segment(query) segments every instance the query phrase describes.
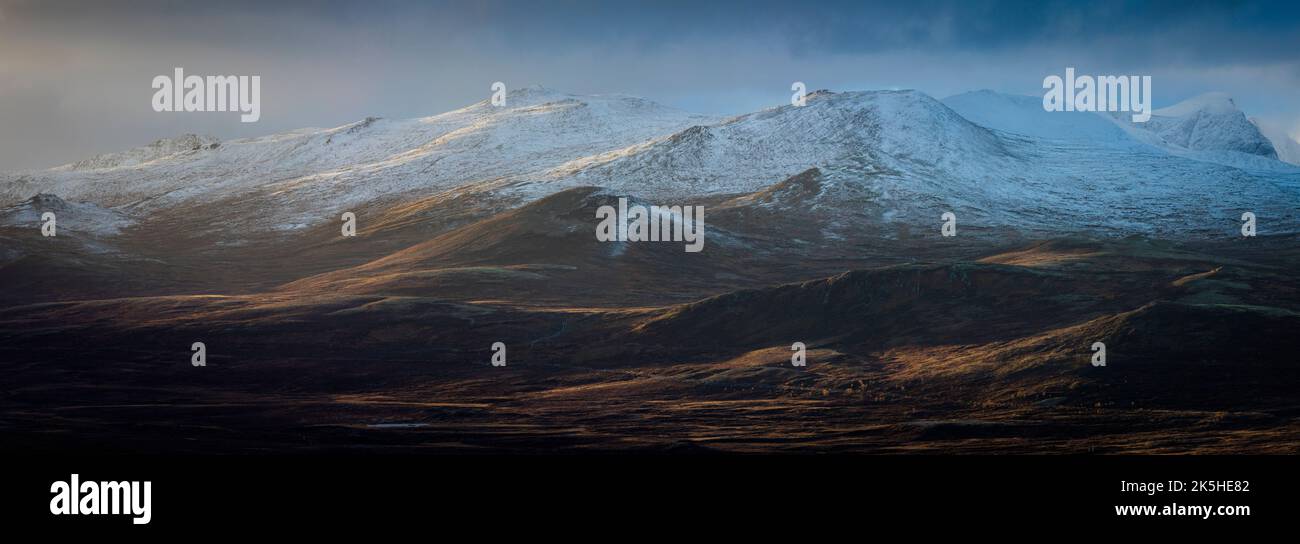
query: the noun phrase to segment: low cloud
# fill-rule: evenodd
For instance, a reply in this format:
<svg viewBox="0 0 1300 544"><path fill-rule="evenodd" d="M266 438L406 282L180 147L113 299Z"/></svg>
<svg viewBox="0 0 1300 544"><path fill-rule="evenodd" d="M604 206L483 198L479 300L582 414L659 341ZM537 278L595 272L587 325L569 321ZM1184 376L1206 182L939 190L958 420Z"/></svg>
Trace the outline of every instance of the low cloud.
<svg viewBox="0 0 1300 544"><path fill-rule="evenodd" d="M145 1L122 6L99 2L0 0L0 170L46 167L190 131L226 138L267 134L301 127L339 125L369 116L412 117L438 113L486 98L493 80L517 87L536 83L575 93L617 92L638 95L690 110L714 113L741 113L787 101L790 81L805 81L811 89L915 88L940 97L980 87L1021 94L1038 94L1043 76L1073 65L1089 73L1153 74L1157 107L1207 91L1228 91L1249 114L1291 125L1300 113L1294 90L1300 87L1300 16L1290 3L1240 3L1229 6L1157 2L1124 8L1057 2L1005 5L990 2L918 0L901 7L846 3L724 2L569 3L540 10L530 3L494 1L468 3L226 2L211 5ZM156 113L149 108L151 78L178 66L193 74L262 75L263 120L251 125L225 115Z"/></svg>

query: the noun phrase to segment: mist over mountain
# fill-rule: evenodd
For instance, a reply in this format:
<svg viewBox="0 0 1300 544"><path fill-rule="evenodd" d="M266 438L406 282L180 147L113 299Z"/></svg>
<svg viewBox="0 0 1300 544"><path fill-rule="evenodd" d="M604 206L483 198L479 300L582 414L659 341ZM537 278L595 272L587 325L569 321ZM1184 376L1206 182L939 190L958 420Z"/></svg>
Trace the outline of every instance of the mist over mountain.
<svg viewBox="0 0 1300 544"><path fill-rule="evenodd" d="M1269 139L1278 155L1278 159L1291 164L1300 165L1300 142L1294 134L1285 127L1276 123L1257 118L1251 116L1250 120L1265 137Z"/></svg>

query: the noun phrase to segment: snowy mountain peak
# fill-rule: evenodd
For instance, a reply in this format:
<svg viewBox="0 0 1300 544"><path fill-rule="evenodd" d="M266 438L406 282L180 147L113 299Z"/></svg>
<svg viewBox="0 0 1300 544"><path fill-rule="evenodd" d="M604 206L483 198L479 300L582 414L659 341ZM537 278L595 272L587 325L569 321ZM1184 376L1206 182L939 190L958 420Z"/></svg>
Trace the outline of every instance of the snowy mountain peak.
<svg viewBox="0 0 1300 544"><path fill-rule="evenodd" d="M726 122L731 123L770 119L779 119L792 124L820 124L819 130L844 130L859 131L865 127L862 123L868 121L882 123L892 128L920 129L917 123L939 130L947 130L958 127L983 131L939 101L920 91L907 90L852 91L836 92L821 90L807 95L805 106L785 105L753 113L736 116Z"/></svg>
<svg viewBox="0 0 1300 544"><path fill-rule="evenodd" d="M1005 94L981 89L944 98L943 103L974 123L995 130L1038 138L1136 150L1152 147L1173 154L1202 161L1255 170L1290 169L1273 159L1282 158L1285 141L1269 134L1266 128L1246 118L1229 95L1222 93L1208 93L1153 112L1153 118L1146 123L1132 123L1125 112L1051 112L1043 110L1041 97Z"/></svg>
<svg viewBox="0 0 1300 544"><path fill-rule="evenodd" d="M1157 135L1165 143L1193 151L1242 153L1276 159L1278 155L1273 145L1237 107L1234 100L1225 93L1215 92L1198 96L1169 107L1155 110L1151 119L1141 127Z"/></svg>
<svg viewBox="0 0 1300 544"><path fill-rule="evenodd" d="M503 106L492 106L488 100L433 116L413 119L368 118L332 128L314 128L224 142L192 135L159 141L135 150L93 158L64 168L0 176L0 205L20 202L42 191L107 207L133 206L132 213L221 198L243 205L253 205L244 195L257 194L256 204L278 212L255 225L276 230L290 230L328 220L336 211L382 198L403 198L412 194L427 195L459 186L507 183L519 178L529 178L566 161L619 149L695 125L717 122L717 118L686 113L639 98L619 95L574 95L537 86L516 89Z"/></svg>
<svg viewBox="0 0 1300 544"><path fill-rule="evenodd" d="M362 120L347 126L346 132L350 134L354 134L364 130L372 125L376 122L381 120L383 118L370 116Z"/></svg>
<svg viewBox="0 0 1300 544"><path fill-rule="evenodd" d="M509 90L506 92L507 106L516 106L510 102L515 102L533 105L553 101L557 101L576 98L576 95L574 95L539 85L530 85L530 86Z"/></svg>
<svg viewBox="0 0 1300 544"><path fill-rule="evenodd" d="M47 193L38 193L19 206L24 206L39 209L43 211L52 211L54 212L65 211L71 208L68 202L60 198L56 195Z"/></svg>
<svg viewBox="0 0 1300 544"><path fill-rule="evenodd" d="M0 209L0 226L38 228L44 220L42 216L46 211L56 214L58 228L69 231L87 233L97 235L113 235L133 222L129 217L117 211L86 202L69 202L53 194L40 193L20 203Z"/></svg>
<svg viewBox="0 0 1300 544"><path fill-rule="evenodd" d="M802 106L787 104L729 118L716 124L695 126L620 150L565 163L550 172L547 177L562 184L594 184L657 197L695 194L748 193L816 167L850 176L870 175L881 171L910 172L925 170L929 174L969 168L973 164L1005 164L1006 151L1000 139L985 128L977 126L925 93L910 91L884 91L818 92ZM548 183L538 189L553 190L554 186Z"/></svg>
<svg viewBox="0 0 1300 544"><path fill-rule="evenodd" d="M139 165L180 154L198 152L204 150L215 149L220 146L220 141L214 137L185 134L177 137L159 139L147 145L122 152L102 154L59 167L68 170L94 170Z"/></svg>
<svg viewBox="0 0 1300 544"><path fill-rule="evenodd" d="M1223 92L1210 92L1183 101L1168 107L1154 110L1152 114L1170 117L1179 117L1198 112L1203 112L1213 114L1228 114L1239 110L1231 96Z"/></svg>
<svg viewBox="0 0 1300 544"><path fill-rule="evenodd" d="M813 91L805 96L806 99L816 99L828 96L833 96L839 93L826 89L819 89Z"/></svg>

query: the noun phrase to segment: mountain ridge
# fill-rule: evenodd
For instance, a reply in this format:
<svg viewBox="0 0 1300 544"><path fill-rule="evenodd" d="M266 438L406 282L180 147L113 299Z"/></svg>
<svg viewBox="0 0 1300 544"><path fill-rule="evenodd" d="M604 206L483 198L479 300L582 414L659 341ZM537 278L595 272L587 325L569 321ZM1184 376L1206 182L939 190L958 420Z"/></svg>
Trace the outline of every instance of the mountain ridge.
<svg viewBox="0 0 1300 544"><path fill-rule="evenodd" d="M400 120L370 118L329 129L307 129L263 137L218 142L191 135L34 174L0 175L0 202L14 203L41 192L114 209L143 221L157 213L176 215L198 203L222 206L246 228L290 237L335 220L342 211L398 206L439 193L474 196L487 210L515 207L571 187L597 186L651 200L683 200L752 193L815 167L827 187L849 187L851 195L870 195L870 202L850 201L825 213L872 216L874 222L924 227L945 211L956 212L968 225L1036 231L1082 229L1117 234L1227 231L1211 225L1254 208L1288 222L1270 225L1282 231L1298 228L1280 209L1295 200L1300 170L1256 152L1277 154L1259 144L1260 133L1229 100L1217 95L1159 111L1151 128L1136 128L1098 114L1066 115L1041 111L1027 98L982 91L937 100L919 91L820 91L809 95L805 106L785 105L725 118L690 114L629 95L574 95L536 86L513 90L499 108L487 100L434 116ZM1147 209L1150 217L1107 218L1108 211L1128 208ZM1087 118L1082 134L1070 134L1072 123ZM1032 125L1047 118L1056 125L1035 130ZM1216 205L1211 217L1203 216L1207 202ZM1136 177L1148 182L1133 186L1124 179Z"/></svg>

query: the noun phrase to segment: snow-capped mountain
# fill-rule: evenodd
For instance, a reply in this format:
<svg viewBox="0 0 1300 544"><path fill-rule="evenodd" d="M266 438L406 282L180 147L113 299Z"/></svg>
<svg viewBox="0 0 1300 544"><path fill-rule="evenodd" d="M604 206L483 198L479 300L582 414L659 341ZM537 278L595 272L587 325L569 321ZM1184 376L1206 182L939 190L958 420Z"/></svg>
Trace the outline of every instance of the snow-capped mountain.
<svg viewBox="0 0 1300 544"><path fill-rule="evenodd" d="M1284 127L1258 118L1251 117L1250 120L1266 138L1270 140L1281 161L1300 166L1300 135L1294 135Z"/></svg>
<svg viewBox="0 0 1300 544"><path fill-rule="evenodd" d="M132 219L118 211L87 202L68 202L55 195L47 194L40 194L20 203L0 208L0 226L38 228L42 223L42 215L47 212L54 213L57 226L60 230L78 232L101 236L118 234L124 228L132 223Z"/></svg>
<svg viewBox="0 0 1300 544"><path fill-rule="evenodd" d="M1092 112L1069 111L1050 112L1043 109L1041 97L1005 94L987 90L978 90L947 97L941 101L967 119L982 126L1001 131L1038 138L1062 140L1085 140L1098 143L1107 142L1119 145L1134 143L1125 131L1107 116Z"/></svg>
<svg viewBox="0 0 1300 544"><path fill-rule="evenodd" d="M703 195L750 193L816 166L822 173L819 189L830 194L871 194L868 204L845 200L846 212L864 212L884 224L901 223L930 227L944 211L953 211L969 225L1050 233L1081 229L1121 234L1144 233L1178 237L1223 233L1248 209L1271 218L1273 229L1296 223L1282 203L1295 203L1296 171L1274 160L1255 157L1286 173L1263 173L1204 160L1205 150L1189 153L1138 139L1107 116L1091 114L1066 115L1047 128L1036 122L1056 113L1043 112L1040 101L978 92L951 100L963 113L916 91L813 93L803 107L783 106L690 129L613 152L570 162L548 174L549 178L520 188L543 195L563 186L598 185L664 199L687 199ZM834 214L819 213L817 219L835 221ZM995 126L981 126L968 118L979 118Z"/></svg>
<svg viewBox="0 0 1300 544"><path fill-rule="evenodd" d="M49 170L0 176L0 204L19 202L41 192L56 194L65 199L125 208L136 214L197 202L224 199L261 201L264 211L275 210L274 223L249 216L250 225L277 228L307 225L334 218L336 211L379 199L404 199L481 183L500 183L536 175L566 161L614 150L699 123L711 122L713 118L685 113L635 97L616 95L579 97L536 86L509 92L505 106L497 107L486 101L427 118L391 120L373 118L330 129L306 129L264 137L217 142L190 135L118 154L106 155Z"/></svg>
<svg viewBox="0 0 1300 544"><path fill-rule="evenodd" d="M550 179L639 191L654 196L679 198L694 194L719 194L752 192L813 167L848 168L863 176L888 172L909 172L918 175L963 170L977 158L1005 155L1004 142L983 127L973 124L929 96L916 91L838 92L818 91L807 96L806 106L786 105L728 119L715 124L697 126L616 151L565 163L547 174ZM1000 167L983 174L996 175ZM969 176L982 173L967 170ZM980 166L991 166L981 159Z"/></svg>
<svg viewBox="0 0 1300 544"><path fill-rule="evenodd" d="M178 158L185 154L214 149L220 146L220 142L215 137L187 134L174 138L160 139L148 145L118 153L103 154L59 167L55 170L79 171L84 170L100 170L143 165L163 159Z"/></svg>
<svg viewBox="0 0 1300 544"><path fill-rule="evenodd" d="M931 230L943 212L956 212L963 225L1044 233L1091 231L1113 235L1143 233L1173 237L1230 234L1243 211L1253 211L1268 223L1264 232L1300 231L1293 213L1300 170L1276 160L1274 148L1228 99L1215 95L1156 111L1150 124L1140 127L1103 114L1044 112L1038 99L982 91L954 96L942 102L917 91L815 92L804 106L786 105L725 119L690 114L630 96L580 96L532 86L509 93L504 107L486 101L432 117L402 120L368 119L333 129L306 129L278 135L222 142L190 135L49 170L0 176L0 203L16 203L42 192L107 208L141 221L157 212L212 205L241 227L286 235L337 219L339 211L367 205L389 208L442 194L467 195L511 208L578 186L599 185L618 193L683 205L699 199L754 194L812 168L818 168L816 209L807 219L835 224L837 232L902 224ZM754 198L770 208L779 202Z"/></svg>
<svg viewBox="0 0 1300 544"><path fill-rule="evenodd" d="M1277 154L1272 145L1236 106L1232 98L1223 93L1208 93L1184 101L1169 107L1155 110L1150 120L1140 126L1159 136L1166 143L1193 151L1223 151L1236 152L1276 159Z"/></svg>
<svg viewBox="0 0 1300 544"><path fill-rule="evenodd" d="M1042 109L1040 97L1003 94L982 89L945 98L944 103L975 123L1000 131L1050 140L1074 140L1099 145L1139 148L1147 146L1193 159L1252 169L1288 168L1271 160L1279 157L1271 138L1264 135L1261 128L1236 107L1234 99L1223 93L1208 93L1153 112L1152 119L1145 123L1133 123L1126 114L1101 112L1049 112Z"/></svg>

